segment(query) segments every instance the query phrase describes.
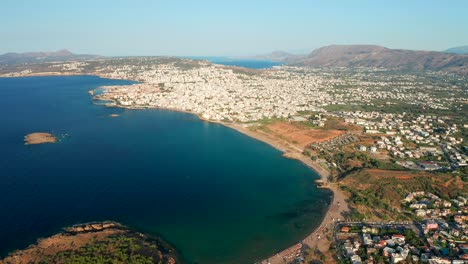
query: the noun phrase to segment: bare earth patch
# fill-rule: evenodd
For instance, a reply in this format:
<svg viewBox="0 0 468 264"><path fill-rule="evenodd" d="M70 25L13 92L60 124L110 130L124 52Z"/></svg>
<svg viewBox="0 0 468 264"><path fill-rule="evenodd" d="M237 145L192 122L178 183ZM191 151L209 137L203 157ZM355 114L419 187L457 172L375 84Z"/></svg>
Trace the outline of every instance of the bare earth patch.
<svg viewBox="0 0 468 264"><path fill-rule="evenodd" d="M266 126L268 130L290 142L303 148L313 143L324 142L333 138L341 135L346 132L342 130L336 130L332 129L328 130L320 129L312 129L298 124L294 124L286 122L277 122L279 123L270 124Z"/></svg>
<svg viewBox="0 0 468 264"><path fill-rule="evenodd" d="M25 136L24 140L26 145L38 144L51 143L55 143L56 141L56 136L55 138L52 134L43 132L35 132L37 133L32 133Z"/></svg>
<svg viewBox="0 0 468 264"><path fill-rule="evenodd" d="M404 180L409 179L420 176L427 176L427 174L425 173L411 173L407 171L394 171L390 170L374 169L368 169L365 171L371 175L371 176L376 177L389 177Z"/></svg>

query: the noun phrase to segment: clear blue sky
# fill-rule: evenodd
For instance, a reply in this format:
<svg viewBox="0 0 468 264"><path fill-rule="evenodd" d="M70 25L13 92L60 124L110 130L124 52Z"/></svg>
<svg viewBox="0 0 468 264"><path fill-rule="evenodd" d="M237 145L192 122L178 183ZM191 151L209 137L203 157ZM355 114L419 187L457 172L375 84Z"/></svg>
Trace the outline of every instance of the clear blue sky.
<svg viewBox="0 0 468 264"><path fill-rule="evenodd" d="M376 44L394 48L433 50L443 50L452 46L468 45L468 0L387 0L322 1L304 0L232 0L228 1L188 0L127 0L0 0L0 52L51 51L65 48L77 53L112 55L246 55L266 53L276 50L282 50L305 53L321 46L332 44Z"/></svg>

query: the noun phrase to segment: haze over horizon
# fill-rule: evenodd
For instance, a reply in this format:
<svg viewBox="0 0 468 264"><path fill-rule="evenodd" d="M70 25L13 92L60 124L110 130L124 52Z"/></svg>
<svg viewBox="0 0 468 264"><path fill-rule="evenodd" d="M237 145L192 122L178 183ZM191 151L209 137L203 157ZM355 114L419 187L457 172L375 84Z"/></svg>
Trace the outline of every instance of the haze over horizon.
<svg viewBox="0 0 468 264"><path fill-rule="evenodd" d="M357 4L345 1L335 1L324 3L317 1L295 1L288 3L281 1L239 1L228 3L216 1L173 1L169 2L141 1L66 1L48 0L39 2L6 0L0 4L4 12L0 18L0 35L6 40L0 48L0 54L11 52L51 51L67 49L75 53L112 56L155 55L193 56L236 56L264 54L278 49L294 53L307 53L318 47L333 44L373 44L391 48L439 51L468 44L468 33L461 30L468 28L467 10L468 1L451 1L449 5L441 1L394 1L386 3L378 3L371 1L361 1Z"/></svg>

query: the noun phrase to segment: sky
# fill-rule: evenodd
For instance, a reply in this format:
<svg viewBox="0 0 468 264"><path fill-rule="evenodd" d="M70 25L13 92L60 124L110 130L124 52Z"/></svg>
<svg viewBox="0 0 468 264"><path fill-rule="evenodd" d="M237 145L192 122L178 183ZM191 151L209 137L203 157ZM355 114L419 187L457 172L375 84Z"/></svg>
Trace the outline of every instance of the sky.
<svg viewBox="0 0 468 264"><path fill-rule="evenodd" d="M334 44L374 44L394 48L422 50L443 50L456 46L468 45L468 0L462 0L352 0L325 0L321 1L307 0L185 0L0 0L0 54L9 52L50 51L66 49L78 54L96 54L109 56L158 55L187 56L237 56L263 54L278 50L300 53L308 53L318 47Z"/></svg>

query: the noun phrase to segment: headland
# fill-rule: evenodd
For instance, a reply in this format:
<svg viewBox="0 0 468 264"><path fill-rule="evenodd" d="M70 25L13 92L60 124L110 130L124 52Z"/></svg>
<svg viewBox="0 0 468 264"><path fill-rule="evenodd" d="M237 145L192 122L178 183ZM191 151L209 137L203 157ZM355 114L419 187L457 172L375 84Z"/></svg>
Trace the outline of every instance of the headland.
<svg viewBox="0 0 468 264"><path fill-rule="evenodd" d="M132 262L175 264L180 262L175 254L175 250L165 242L158 238L151 238L144 234L136 232L118 223L106 221L104 222L96 222L76 225L63 229L63 231L50 237L39 239L36 244L32 245L25 249L12 252L5 259L0 260L0 264L46 263L92 263L106 261L115 262L113 261Z"/></svg>

